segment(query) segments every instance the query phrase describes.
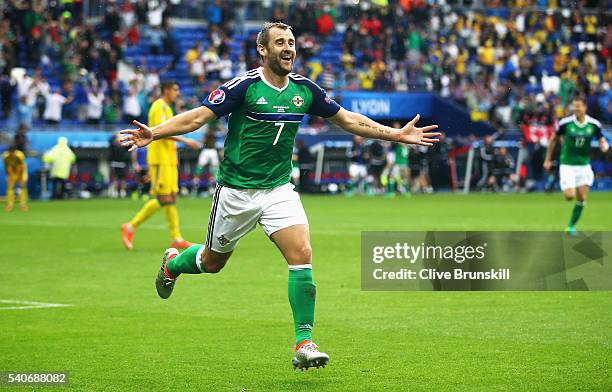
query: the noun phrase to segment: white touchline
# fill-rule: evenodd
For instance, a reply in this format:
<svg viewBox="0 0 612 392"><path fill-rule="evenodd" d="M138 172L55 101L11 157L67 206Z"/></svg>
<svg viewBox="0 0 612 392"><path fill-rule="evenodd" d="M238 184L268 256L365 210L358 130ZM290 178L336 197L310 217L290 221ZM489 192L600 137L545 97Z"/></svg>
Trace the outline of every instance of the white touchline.
<svg viewBox="0 0 612 392"><path fill-rule="evenodd" d="M65 307L69 307L73 305L67 304L63 304L47 303L30 301L14 300L4 300L0 299L0 304L6 304L25 305L23 306L0 306L0 310L16 310L29 309L44 308Z"/></svg>

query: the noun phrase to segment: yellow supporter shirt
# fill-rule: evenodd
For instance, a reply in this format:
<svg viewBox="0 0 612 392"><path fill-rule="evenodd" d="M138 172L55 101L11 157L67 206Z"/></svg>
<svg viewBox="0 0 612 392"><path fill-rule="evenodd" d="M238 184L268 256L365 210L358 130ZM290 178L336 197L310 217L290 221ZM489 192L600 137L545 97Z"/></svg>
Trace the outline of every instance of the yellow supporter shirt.
<svg viewBox="0 0 612 392"><path fill-rule="evenodd" d="M17 177L22 175L26 172L25 168L26 166L25 164L26 162L24 153L22 151L16 150L12 156L8 151L3 153L3 158L5 169L7 175L13 177Z"/></svg>
<svg viewBox="0 0 612 392"><path fill-rule="evenodd" d="M479 49L479 53L481 62L486 65L493 65L494 63L495 56L494 55L494 48L491 46L487 45L486 47L483 47Z"/></svg>
<svg viewBox="0 0 612 392"><path fill-rule="evenodd" d="M147 155L147 161L149 165L178 165L176 142L169 138L154 141L149 145ZM164 100L160 98L153 103L149 111L148 122L149 127L153 127L158 125L173 117L173 112L171 108Z"/></svg>

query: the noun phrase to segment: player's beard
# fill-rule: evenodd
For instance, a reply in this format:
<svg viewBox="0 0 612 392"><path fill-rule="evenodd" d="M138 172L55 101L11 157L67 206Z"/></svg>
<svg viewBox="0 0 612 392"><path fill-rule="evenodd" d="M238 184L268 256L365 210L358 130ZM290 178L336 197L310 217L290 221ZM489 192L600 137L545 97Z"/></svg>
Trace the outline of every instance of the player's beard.
<svg viewBox="0 0 612 392"><path fill-rule="evenodd" d="M282 53L277 54L279 55L273 56L269 56L267 62L268 60L268 65L272 71L278 75L283 76L285 76L289 74L292 70L293 63L294 59L294 57L292 57L290 69L288 70L281 65L282 58L281 60Z"/></svg>

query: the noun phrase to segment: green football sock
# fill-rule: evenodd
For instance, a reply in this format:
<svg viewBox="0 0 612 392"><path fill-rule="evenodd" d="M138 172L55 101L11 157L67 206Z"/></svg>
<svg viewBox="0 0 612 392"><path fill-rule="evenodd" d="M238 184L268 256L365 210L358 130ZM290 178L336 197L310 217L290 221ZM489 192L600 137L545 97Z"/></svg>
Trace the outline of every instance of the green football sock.
<svg viewBox="0 0 612 392"><path fill-rule="evenodd" d="M167 263L167 271L174 277L178 277L181 273L194 274L200 274L204 272L201 268L198 258L201 249L204 250L204 245L195 244L191 246Z"/></svg>
<svg viewBox="0 0 612 392"><path fill-rule="evenodd" d="M305 340L311 340L312 330L314 322L314 316L316 292L316 287L313 281L311 264L296 266L289 266L288 290L289 300L293 314L296 339L296 345Z"/></svg>
<svg viewBox="0 0 612 392"><path fill-rule="evenodd" d="M388 184L387 191L389 194L393 194L395 193L396 185L395 179L391 178L391 179Z"/></svg>
<svg viewBox="0 0 612 392"><path fill-rule="evenodd" d="M575 206L574 206L569 224L570 227L573 227L578 221L580 217L584 207L584 202L576 202Z"/></svg>

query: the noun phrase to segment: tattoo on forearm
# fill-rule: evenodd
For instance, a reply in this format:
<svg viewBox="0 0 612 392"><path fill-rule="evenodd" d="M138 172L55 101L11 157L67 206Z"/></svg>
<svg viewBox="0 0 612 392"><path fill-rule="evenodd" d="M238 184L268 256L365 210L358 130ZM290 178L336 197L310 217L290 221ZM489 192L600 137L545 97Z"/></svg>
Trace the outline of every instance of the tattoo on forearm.
<svg viewBox="0 0 612 392"><path fill-rule="evenodd" d="M359 122L359 126L367 129L371 129L377 132L383 133L386 134L390 134L391 132L390 130L382 128L376 126L372 126L364 122Z"/></svg>

